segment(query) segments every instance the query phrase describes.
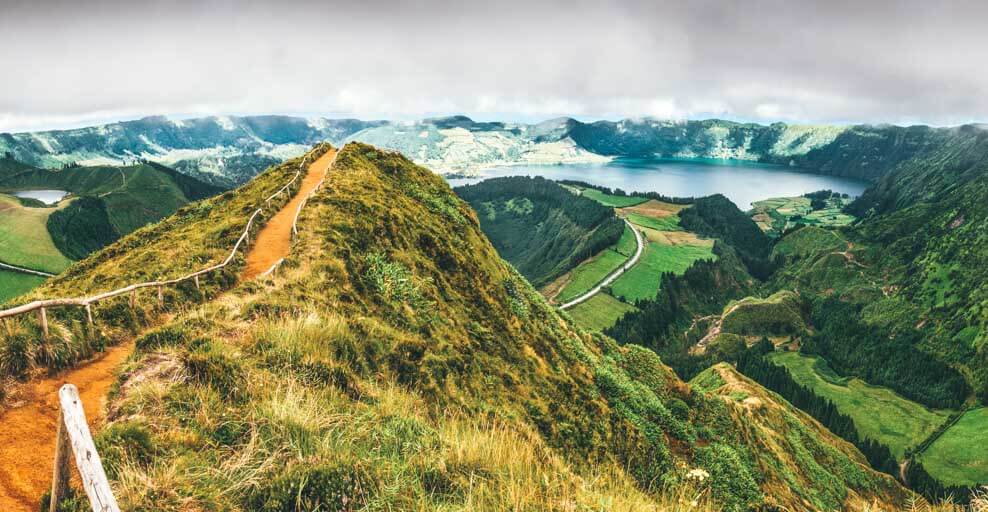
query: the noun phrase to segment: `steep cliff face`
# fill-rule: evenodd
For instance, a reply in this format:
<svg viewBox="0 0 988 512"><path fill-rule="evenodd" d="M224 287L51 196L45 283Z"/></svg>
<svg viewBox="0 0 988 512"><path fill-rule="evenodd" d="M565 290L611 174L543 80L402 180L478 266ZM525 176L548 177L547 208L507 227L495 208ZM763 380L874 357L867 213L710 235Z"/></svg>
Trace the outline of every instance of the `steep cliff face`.
<svg viewBox="0 0 988 512"><path fill-rule="evenodd" d="M121 504L127 508L268 510L373 508L415 510L444 508L666 510L699 495L700 508L740 510L764 504L802 510L810 503L838 506L869 502L890 510L903 504L910 493L862 465L856 449L829 438L811 420L791 412L753 417L713 387L686 385L649 350L584 332L569 323L499 257L479 227L477 216L439 177L396 154L350 143L340 154L326 182L304 210L292 254L273 278L238 285L209 301L175 301L169 323L137 338L137 353L122 373L110 420L98 439ZM187 211L183 222L161 224L182 230L209 219ZM127 243L131 235L112 247L140 252L149 245ZM763 450L768 442L784 443L796 453ZM141 258L115 259L122 272ZM108 262L109 252L93 260ZM753 394L766 393L748 383Z"/></svg>

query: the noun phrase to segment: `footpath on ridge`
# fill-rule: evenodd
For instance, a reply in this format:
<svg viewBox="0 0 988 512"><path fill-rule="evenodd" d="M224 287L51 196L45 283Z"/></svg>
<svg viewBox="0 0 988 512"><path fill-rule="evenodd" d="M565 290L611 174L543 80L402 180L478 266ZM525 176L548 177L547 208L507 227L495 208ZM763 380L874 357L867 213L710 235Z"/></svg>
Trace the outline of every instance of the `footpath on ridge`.
<svg viewBox="0 0 988 512"><path fill-rule="evenodd" d="M267 222L258 235L246 258L246 264L241 277L244 281L253 279L268 271L282 259L288 256L290 251L293 225L300 205L322 181L326 175L335 158L337 151L333 148L311 164L296 195L273 217Z"/></svg>
<svg viewBox="0 0 988 512"><path fill-rule="evenodd" d="M64 383L77 385L91 429L100 424L104 419L107 393L116 379L115 369L127 359L133 348L133 340L107 349L99 358L57 375L25 384L22 398L6 411L0 414L0 512L33 512L38 510L40 496L50 489L59 411L58 391ZM301 204L323 180L336 155L336 150L331 150L310 165L298 192L262 229L247 256L245 269L240 278L245 280L256 278L289 254L293 224ZM73 462L73 481L79 485Z"/></svg>

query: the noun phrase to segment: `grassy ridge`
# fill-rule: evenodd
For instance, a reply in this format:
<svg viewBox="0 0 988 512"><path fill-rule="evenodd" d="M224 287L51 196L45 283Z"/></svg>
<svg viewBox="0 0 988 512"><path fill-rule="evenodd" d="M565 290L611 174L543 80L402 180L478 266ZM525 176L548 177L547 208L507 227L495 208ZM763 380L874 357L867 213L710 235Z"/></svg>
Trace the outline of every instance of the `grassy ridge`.
<svg viewBox="0 0 988 512"><path fill-rule="evenodd" d="M907 399L887 388L870 385L857 378L843 378L836 375L822 359L793 352L776 352L769 355L770 360L787 368L796 382L811 389L817 394L832 401L841 412L851 417L860 435L877 440L889 447L897 458L901 458L906 449L913 447L931 434L949 415L949 411L932 410Z"/></svg>
<svg viewBox="0 0 988 512"><path fill-rule="evenodd" d="M908 495L892 481L855 463L861 456L845 446L826 446L795 416L764 416L686 386L649 350L590 334L569 323L496 254L469 207L454 197L442 179L395 154L356 144L344 148L326 184L304 210L293 252L274 278L240 285L218 301L177 314L172 324L137 339L138 352L124 373L112 408L116 413L98 439L104 458L122 509L186 510L192 502L200 509L268 510L683 510L674 501L699 499L694 509L740 511L769 506L797 510L804 502L835 510L873 501L890 507L903 504ZM783 450L761 450L780 428L790 432Z"/></svg>
<svg viewBox="0 0 988 512"><path fill-rule="evenodd" d="M53 208L26 208L14 197L0 193L0 261L13 265L55 273L61 272L72 263L57 249L46 227L47 218L57 209Z"/></svg>

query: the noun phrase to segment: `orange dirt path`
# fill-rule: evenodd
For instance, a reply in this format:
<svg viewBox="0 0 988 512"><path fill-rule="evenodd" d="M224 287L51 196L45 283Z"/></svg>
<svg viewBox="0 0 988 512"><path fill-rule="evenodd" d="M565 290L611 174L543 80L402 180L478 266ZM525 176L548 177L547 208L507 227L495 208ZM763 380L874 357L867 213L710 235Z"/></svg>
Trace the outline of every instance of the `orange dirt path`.
<svg viewBox="0 0 988 512"><path fill-rule="evenodd" d="M65 382L77 385L91 429L102 420L105 409L107 392L116 379L114 369L124 361L134 348L131 342L109 348L99 359L76 369L65 372L57 376L28 383L22 406L12 408L0 415L0 510L5 512L36 511L41 495L50 488L59 410L58 399L58 390Z"/></svg>
<svg viewBox="0 0 988 512"><path fill-rule="evenodd" d="M274 217L269 220L259 233L256 242L246 257L246 265L241 277L245 280L253 279L267 271L281 259L289 255L290 250L292 231L292 226L299 205L324 178L336 154L336 150L330 150L310 165L307 172L297 193Z"/></svg>

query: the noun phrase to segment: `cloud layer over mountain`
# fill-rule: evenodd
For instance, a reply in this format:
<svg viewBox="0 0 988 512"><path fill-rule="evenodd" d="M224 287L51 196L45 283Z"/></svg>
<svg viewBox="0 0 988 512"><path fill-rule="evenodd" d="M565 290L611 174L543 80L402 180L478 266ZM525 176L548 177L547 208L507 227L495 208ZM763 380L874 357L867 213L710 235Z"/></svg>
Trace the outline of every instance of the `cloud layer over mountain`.
<svg viewBox="0 0 988 512"><path fill-rule="evenodd" d="M656 2L648 0L619 2L553 1L459 2L436 0L418 2L208 1L105 0L90 2L5 0L0 8L0 56L6 76L0 83L0 131L32 130L153 114L196 115L215 113L295 113L397 119L454 113L528 121L566 114L586 118L715 116L764 121L872 122L954 124L988 119L988 34L983 30L988 4L974 1L800 2Z"/></svg>

